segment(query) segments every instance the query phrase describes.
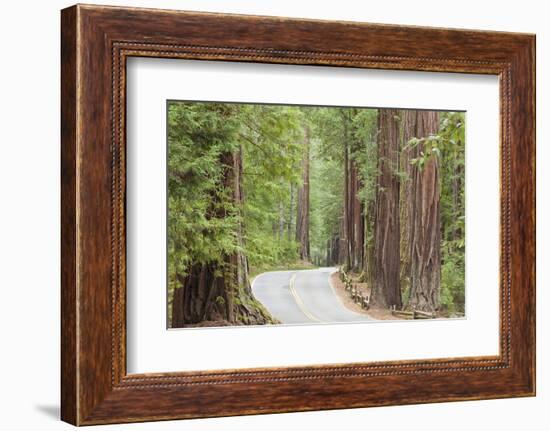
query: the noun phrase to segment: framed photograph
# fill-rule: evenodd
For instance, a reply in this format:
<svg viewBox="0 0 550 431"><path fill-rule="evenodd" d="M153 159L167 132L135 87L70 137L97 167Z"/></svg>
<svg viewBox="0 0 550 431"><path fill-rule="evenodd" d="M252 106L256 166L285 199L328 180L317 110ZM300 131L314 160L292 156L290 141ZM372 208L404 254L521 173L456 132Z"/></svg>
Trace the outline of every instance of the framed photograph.
<svg viewBox="0 0 550 431"><path fill-rule="evenodd" d="M62 420L82 425L528 396L535 395L535 35L523 34L81 5L62 10L62 113Z"/></svg>

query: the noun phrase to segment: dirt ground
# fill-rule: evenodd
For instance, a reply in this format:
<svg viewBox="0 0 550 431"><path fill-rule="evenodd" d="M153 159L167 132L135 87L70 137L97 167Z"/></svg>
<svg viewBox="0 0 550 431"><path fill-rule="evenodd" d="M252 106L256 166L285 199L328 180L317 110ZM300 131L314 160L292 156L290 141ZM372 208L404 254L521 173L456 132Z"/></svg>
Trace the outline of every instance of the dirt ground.
<svg viewBox="0 0 550 431"><path fill-rule="evenodd" d="M387 309L372 307L367 310L364 309L352 300L349 292L345 290L345 286L344 282L340 280L340 272L336 272L330 275L330 282L341 302L349 309L358 313L365 314L374 319L381 320L405 320L392 315L391 311ZM364 295L370 295L370 289L366 283L359 283L356 276L352 274L353 283L356 287L358 291Z"/></svg>

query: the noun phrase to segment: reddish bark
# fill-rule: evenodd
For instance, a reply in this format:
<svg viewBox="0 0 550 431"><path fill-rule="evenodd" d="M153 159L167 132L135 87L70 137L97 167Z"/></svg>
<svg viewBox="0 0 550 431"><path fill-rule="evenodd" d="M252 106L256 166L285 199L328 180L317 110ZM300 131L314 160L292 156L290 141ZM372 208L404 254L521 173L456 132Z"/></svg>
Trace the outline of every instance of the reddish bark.
<svg viewBox="0 0 550 431"><path fill-rule="evenodd" d="M363 208L363 204L359 197L359 192L362 186L360 179L358 168L355 162L351 162L350 189L350 200L351 232L351 256L350 260L352 269L358 271L361 269L363 260L364 240L364 229Z"/></svg>
<svg viewBox="0 0 550 431"><path fill-rule="evenodd" d="M309 223L310 211L310 186L309 182L310 173L309 171L310 163L309 159L310 155L310 135L309 127L306 124L304 131L303 154L302 163L302 183L298 191L297 202L296 238L299 245L299 255L302 260L309 260L310 254Z"/></svg>
<svg viewBox="0 0 550 431"><path fill-rule="evenodd" d="M363 206L358 194L361 188L361 184L359 172L357 165L352 155L351 145L353 136L350 130L352 126L348 112L342 112L343 132L343 155L344 183L342 217L342 222L340 232L340 246L339 255L340 261L347 269L356 270L360 270L362 266L364 241L364 235Z"/></svg>
<svg viewBox="0 0 550 431"><path fill-rule="evenodd" d="M344 266L348 271L351 267L351 237L352 239L351 228L352 224L350 214L350 183L349 179L350 175L349 138L349 121L345 112L342 112L343 128L343 149L344 181L343 211L342 226L340 238L341 243L340 252L340 257Z"/></svg>
<svg viewBox="0 0 550 431"><path fill-rule="evenodd" d="M402 304L399 277L400 258L399 199L399 180L396 174L399 166L399 143L400 145L398 110L392 109L380 109L378 119L378 187L376 199L375 229L374 284L372 294L373 302L384 307L396 306L400 308Z"/></svg>
<svg viewBox="0 0 550 431"><path fill-rule="evenodd" d="M412 179L411 190L413 206L411 217L412 240L411 255L411 288L409 306L424 311L435 311L439 307L440 299L441 257L441 225L440 202L439 159L436 154L428 155L422 168L414 166ZM437 134L439 129L439 114L435 111L416 111L416 138L423 138ZM418 153L426 151L422 142L418 147Z"/></svg>
<svg viewBox="0 0 550 431"><path fill-rule="evenodd" d="M400 276L401 288L402 292L410 289L411 283L411 275L412 237L412 227L414 220L415 195L413 193L413 184L416 184L416 180L415 175L418 168L411 162L419 156L419 147L415 146L409 145L409 141L416 136L416 111L412 110L405 110L401 112L402 148L400 162L401 166L402 178L400 189L400 253L401 259Z"/></svg>

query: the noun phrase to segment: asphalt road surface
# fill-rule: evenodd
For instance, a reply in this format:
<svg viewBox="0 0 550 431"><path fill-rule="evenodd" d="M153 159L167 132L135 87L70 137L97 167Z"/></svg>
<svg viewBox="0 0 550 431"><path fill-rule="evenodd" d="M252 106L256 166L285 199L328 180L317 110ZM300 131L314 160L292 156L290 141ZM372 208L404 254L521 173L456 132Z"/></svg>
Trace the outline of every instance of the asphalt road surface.
<svg viewBox="0 0 550 431"><path fill-rule="evenodd" d="M280 271L263 273L256 277L252 286L253 294L270 312L276 318L283 324L338 323L343 322L358 322L372 320L366 315L357 313L346 308L340 301L335 292L329 283L329 276L336 268L320 268L311 270Z"/></svg>

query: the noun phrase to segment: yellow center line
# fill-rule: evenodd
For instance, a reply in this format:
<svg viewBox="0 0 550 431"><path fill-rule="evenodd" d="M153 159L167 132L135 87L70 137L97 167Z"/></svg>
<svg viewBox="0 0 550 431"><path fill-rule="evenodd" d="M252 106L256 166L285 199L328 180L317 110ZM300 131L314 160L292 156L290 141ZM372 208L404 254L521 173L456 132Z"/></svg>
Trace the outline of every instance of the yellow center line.
<svg viewBox="0 0 550 431"><path fill-rule="evenodd" d="M323 323L324 322L313 315L308 311L300 297L295 289L295 280L297 275L298 274L294 273L291 278L289 282L289 289L297 304L300 309L306 316L306 317L315 322Z"/></svg>

